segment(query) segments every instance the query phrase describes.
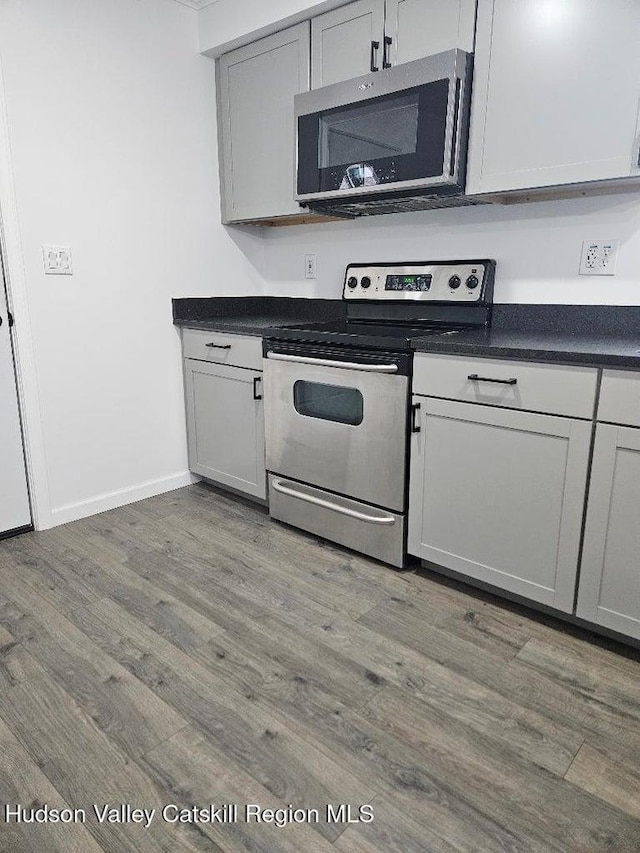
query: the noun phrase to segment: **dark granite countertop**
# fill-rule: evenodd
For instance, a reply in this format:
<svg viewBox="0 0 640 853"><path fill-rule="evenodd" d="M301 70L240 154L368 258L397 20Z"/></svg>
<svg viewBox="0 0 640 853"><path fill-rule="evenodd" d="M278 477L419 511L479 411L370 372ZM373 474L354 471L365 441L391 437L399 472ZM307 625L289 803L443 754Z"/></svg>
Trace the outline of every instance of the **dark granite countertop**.
<svg viewBox="0 0 640 853"><path fill-rule="evenodd" d="M483 357L507 358L604 367L640 368L640 306L604 306L495 304L491 329L461 331L457 334L411 339L415 351Z"/></svg>
<svg viewBox="0 0 640 853"><path fill-rule="evenodd" d="M463 331L455 334L412 339L414 351L492 358L503 358L596 366L640 368L640 334L632 336L602 336L544 331L538 332L501 329Z"/></svg>
<svg viewBox="0 0 640 853"><path fill-rule="evenodd" d="M305 317L298 320L287 317L272 315L256 317L248 317L239 315L234 317L204 320L186 319L174 320L174 325L186 328L199 330L227 332L237 334L260 336L266 336L273 330L282 328L295 323L304 322Z"/></svg>
<svg viewBox="0 0 640 853"><path fill-rule="evenodd" d="M317 299L257 296L255 297L222 297L173 299L173 321L176 326L211 331L222 331L240 334L264 336L274 329L306 322L320 322L343 318L345 313L344 303L339 299Z"/></svg>
<svg viewBox="0 0 640 853"><path fill-rule="evenodd" d="M640 369L640 306L513 305L509 304L495 304L491 329L465 330L457 333L412 338L415 351L491 358L506 358L592 366ZM319 322L343 319L345 315L344 301L340 300L257 296L253 297L223 297L173 299L174 324L182 327L260 336L267 335L275 329L307 322Z"/></svg>

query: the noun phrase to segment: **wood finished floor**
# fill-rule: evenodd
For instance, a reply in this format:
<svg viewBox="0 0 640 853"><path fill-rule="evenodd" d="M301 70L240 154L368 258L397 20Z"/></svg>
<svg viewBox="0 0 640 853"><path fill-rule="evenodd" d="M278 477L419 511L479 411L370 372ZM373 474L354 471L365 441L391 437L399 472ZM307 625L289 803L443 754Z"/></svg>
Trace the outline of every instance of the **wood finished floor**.
<svg viewBox="0 0 640 853"><path fill-rule="evenodd" d="M640 665L637 654L607 641L595 642L576 629L558 630L558 623L422 571L400 573L270 521L265 510L200 484L64 526L0 542L0 802L91 809L91 803L128 803L145 808L230 802L319 808L328 803L373 804L374 823L276 826L206 824L173 826L156 817L150 827L98 823L94 818L72 826L0 823L0 851L54 851L205 851L279 853L422 853L426 851L640 852Z"/></svg>

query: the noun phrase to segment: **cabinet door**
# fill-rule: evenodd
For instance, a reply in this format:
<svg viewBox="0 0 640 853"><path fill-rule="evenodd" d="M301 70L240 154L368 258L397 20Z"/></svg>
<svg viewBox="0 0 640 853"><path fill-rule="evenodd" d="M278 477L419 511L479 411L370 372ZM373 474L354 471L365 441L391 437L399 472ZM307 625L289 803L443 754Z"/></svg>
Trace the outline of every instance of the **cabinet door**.
<svg viewBox="0 0 640 853"><path fill-rule="evenodd" d="M382 68L384 24L384 0L357 0L311 20L312 88L317 88L357 77L368 73L372 70Z"/></svg>
<svg viewBox="0 0 640 853"><path fill-rule="evenodd" d="M391 42L388 48L390 61L393 65L403 63L455 48L473 52L474 46L475 14L476 4L475 0L387 0L385 31Z"/></svg>
<svg viewBox="0 0 640 853"><path fill-rule="evenodd" d="M598 424L596 434L580 580L577 615L583 618L640 640L640 530L638 510L640 506L640 429Z"/></svg>
<svg viewBox="0 0 640 853"><path fill-rule="evenodd" d="M244 369L185 359L185 381L189 460L190 470L207 478L260 498L266 498L264 415L262 400L254 398L261 395L262 373Z"/></svg>
<svg viewBox="0 0 640 853"><path fill-rule="evenodd" d="M227 54L220 58L218 78L219 115L221 146L221 177L223 222L230 222L299 214L301 209L294 200L294 150L295 146L293 100L295 94L309 90L309 26L306 22Z"/></svg>
<svg viewBox="0 0 640 853"><path fill-rule="evenodd" d="M626 177L639 174L640 24L640 0L563 0L557 3L538 0L479 0L478 9L470 154L467 186L470 193L505 191Z"/></svg>
<svg viewBox="0 0 640 853"><path fill-rule="evenodd" d="M591 431L590 422L416 396L413 403L420 403L420 432L412 434L409 518L409 553L428 561L569 613L573 608Z"/></svg>

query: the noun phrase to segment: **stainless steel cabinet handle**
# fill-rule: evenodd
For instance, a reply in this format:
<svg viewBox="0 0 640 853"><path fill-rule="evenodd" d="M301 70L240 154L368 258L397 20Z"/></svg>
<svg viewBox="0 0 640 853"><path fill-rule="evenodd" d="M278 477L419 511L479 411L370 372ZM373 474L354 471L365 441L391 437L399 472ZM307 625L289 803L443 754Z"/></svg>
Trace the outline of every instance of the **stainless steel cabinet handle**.
<svg viewBox="0 0 640 853"><path fill-rule="evenodd" d="M307 494L297 490L293 484L285 485L283 481L275 478L271 483L274 490L281 493L304 501L368 523L384 525L394 525L396 520L394 516L385 514L378 516L371 515L338 505L322 498Z"/></svg>
<svg viewBox="0 0 640 853"><path fill-rule="evenodd" d="M267 358L272 360L283 361L327 367L332 367L370 372L389 373L396 373L399 367L395 364L369 364L337 361L326 359L321 359L284 354L278 353L268 352Z"/></svg>
<svg viewBox="0 0 640 853"><path fill-rule="evenodd" d="M227 350L231 349L231 345L221 345L214 343L207 343L205 346L209 348L217 348L225 350Z"/></svg>
<svg viewBox="0 0 640 853"><path fill-rule="evenodd" d="M490 378L486 377L482 377L477 374L472 374L468 376L468 380L476 382L486 382L490 383L503 384L512 386L516 385L518 380L516 378L504 379Z"/></svg>

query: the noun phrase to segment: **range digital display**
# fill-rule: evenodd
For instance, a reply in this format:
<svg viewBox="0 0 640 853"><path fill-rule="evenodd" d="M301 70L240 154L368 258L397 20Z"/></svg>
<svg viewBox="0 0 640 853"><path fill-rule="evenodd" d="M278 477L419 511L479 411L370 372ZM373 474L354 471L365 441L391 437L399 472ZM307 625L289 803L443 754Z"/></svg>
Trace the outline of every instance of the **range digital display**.
<svg viewBox="0 0 640 853"><path fill-rule="evenodd" d="M385 291L414 292L425 292L429 290L432 282L432 276L423 274L414 274L410 275L387 275L385 283Z"/></svg>

